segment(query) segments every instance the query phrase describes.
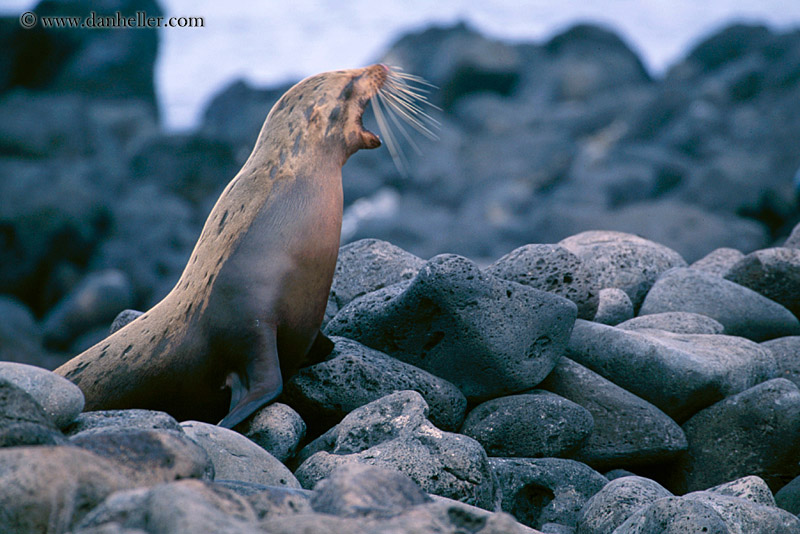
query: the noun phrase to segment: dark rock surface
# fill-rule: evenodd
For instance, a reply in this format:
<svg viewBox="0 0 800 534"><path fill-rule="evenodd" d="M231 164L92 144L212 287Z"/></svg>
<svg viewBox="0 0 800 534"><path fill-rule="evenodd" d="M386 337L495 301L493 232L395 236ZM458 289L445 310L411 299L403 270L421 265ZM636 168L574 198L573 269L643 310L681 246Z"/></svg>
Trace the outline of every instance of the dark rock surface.
<svg viewBox="0 0 800 534"><path fill-rule="evenodd" d="M777 377L785 378L793 382L800 387L800 358L797 357L800 352L800 336L788 336L775 339L762 343L762 346L770 350L775 359L777 366Z"/></svg>
<svg viewBox="0 0 800 534"><path fill-rule="evenodd" d="M22 389L7 381L0 380L0 447L13 447L29 445L58 445L67 442L64 437L34 398Z"/></svg>

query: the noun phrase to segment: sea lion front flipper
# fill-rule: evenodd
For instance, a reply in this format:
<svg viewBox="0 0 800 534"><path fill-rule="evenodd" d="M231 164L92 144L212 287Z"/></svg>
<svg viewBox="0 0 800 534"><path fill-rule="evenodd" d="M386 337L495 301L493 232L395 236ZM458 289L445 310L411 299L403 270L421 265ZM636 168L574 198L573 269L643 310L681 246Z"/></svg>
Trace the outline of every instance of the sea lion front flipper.
<svg viewBox="0 0 800 534"><path fill-rule="evenodd" d="M327 337L323 332L319 330L306 356L307 365L309 365L323 361L332 351L334 347L334 342Z"/></svg>
<svg viewBox="0 0 800 534"><path fill-rule="evenodd" d="M245 377L241 377L238 373L233 372L228 376L227 383L231 390L231 410L217 425L231 429L248 417L260 408L278 397L282 391L282 377L277 349L276 334L274 327L265 330L262 337L261 352L253 357L248 363Z"/></svg>

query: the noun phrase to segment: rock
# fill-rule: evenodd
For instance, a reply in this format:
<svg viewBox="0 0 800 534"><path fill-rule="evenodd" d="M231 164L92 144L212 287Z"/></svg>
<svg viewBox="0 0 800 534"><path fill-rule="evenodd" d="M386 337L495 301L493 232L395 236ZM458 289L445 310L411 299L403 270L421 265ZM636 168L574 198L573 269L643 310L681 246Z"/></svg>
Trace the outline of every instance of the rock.
<svg viewBox="0 0 800 534"><path fill-rule="evenodd" d="M56 445L63 444L66 440L40 406L28 393L11 383L0 379L0 447L12 447L28 445Z"/></svg>
<svg viewBox="0 0 800 534"><path fill-rule="evenodd" d="M619 288L627 293L635 309L640 306L645 295L661 273L673 267L682 267L687 264L678 253L666 247L630 234L607 231L588 231L563 239L559 244L589 264L596 270L601 288Z"/></svg>
<svg viewBox="0 0 800 534"><path fill-rule="evenodd" d="M612 480L589 499L580 511L576 523L576 534L611 534L635 512L640 509L663 498L672 497L671 493L655 481L637 476L627 476Z"/></svg>
<svg viewBox="0 0 800 534"><path fill-rule="evenodd" d="M721 323L705 315L688 312L666 312L636 317L615 325L621 329L628 330L657 329L679 334L707 334L712 335L724 333L724 328Z"/></svg>
<svg viewBox="0 0 800 534"><path fill-rule="evenodd" d="M85 412L78 415L73 422L64 429L65 434L72 436L79 434L86 436L96 432L104 432L111 429L167 430L179 432L183 432L179 423L171 416L165 412L139 409L129 409L125 410L109 410Z"/></svg>
<svg viewBox="0 0 800 534"><path fill-rule="evenodd" d="M756 475L764 479L771 488L777 489L800 473L796 459L800 442L800 390L791 382L781 377L764 382L723 400L699 412L682 426L688 441L688 451L670 471L668 487L679 493L701 489L748 475Z"/></svg>
<svg viewBox="0 0 800 534"><path fill-rule="evenodd" d="M682 311L698 313L711 317L723 325L727 334L744 337L758 341L800 333L800 322L784 307L747 288L721 278L696 269L686 268L671 270L661 276L648 293L639 314L644 315L672 311Z"/></svg>
<svg viewBox="0 0 800 534"><path fill-rule="evenodd" d="M774 533L789 534L800 532L800 519L790 513L771 505L765 505L746 499L710 491L701 491L684 495L683 500L700 503L717 512L722 518L729 532L744 532L756 534L770 534Z"/></svg>
<svg viewBox="0 0 800 534"><path fill-rule="evenodd" d="M400 391L352 411L341 422L301 451L300 460L304 460L295 473L305 488L309 488L328 476L338 467L354 463L374 465L398 470L406 474L427 492L457 500L486 509L493 509L498 498L494 478L484 450L476 441L466 436L440 431L427 420L428 407L419 393L412 391Z"/></svg>
<svg viewBox="0 0 800 534"><path fill-rule="evenodd" d="M122 328L140 316L145 313L137 310L130 309L126 309L118 313L114 319L109 329L109 336Z"/></svg>
<svg viewBox="0 0 800 534"><path fill-rule="evenodd" d="M148 486L185 478L214 478L214 468L209 456L205 450L182 432L167 430L124 428L108 428L103 430L97 429L75 435L70 439L70 443L121 464L119 470L137 485Z"/></svg>
<svg viewBox="0 0 800 534"><path fill-rule="evenodd" d="M702 258L696 261L690 265L691 268L701 270L707 273L724 278L730 268L746 256L742 252L736 249L722 247L714 250Z"/></svg>
<svg viewBox="0 0 800 534"><path fill-rule="evenodd" d="M594 428L588 438L571 457L599 469L620 465L650 464L670 459L688 447L682 430L670 417L650 403L632 394L594 372L564 356L540 387L570 400L585 408L591 415L594 421Z"/></svg>
<svg viewBox="0 0 800 534"><path fill-rule="evenodd" d="M659 330L631 331L578 320L572 334L568 353L570 358L597 372L618 385L652 403L678 422L682 422L698 411L728 396L745 390L776 375L777 369L773 356L757 344L739 337L714 335L674 334Z"/></svg>
<svg viewBox="0 0 800 534"><path fill-rule="evenodd" d="M800 512L800 476L793 479L776 493L774 497L777 505L781 508L796 515Z"/></svg>
<svg viewBox="0 0 800 534"><path fill-rule="evenodd" d="M79 335L97 326L109 324L119 312L133 304L133 289L125 274L120 271L111 269L99 272L91 273L53 308L44 319L44 331L45 341L52 346L62 348Z"/></svg>
<svg viewBox="0 0 800 534"><path fill-rule="evenodd" d="M493 399L477 406L469 413L460 432L478 441L490 456L531 458L569 456L583 443L592 431L594 424L591 414L582 407L564 398L546 391L534 390L528 393Z"/></svg>
<svg viewBox="0 0 800 534"><path fill-rule="evenodd" d="M545 291L551 292L573 301L578 306L578 318L591 320L596 313L598 304L599 284L590 264L586 264L574 254L559 245L539 244L530 244L516 249L502 257L485 269L488 274Z"/></svg>
<svg viewBox="0 0 800 534"><path fill-rule="evenodd" d="M800 259L800 250L796 249L779 247L760 250L750 253L733 265L725 275L726 279L753 290L766 297L784 306L796 316L800 316Z"/></svg>
<svg viewBox="0 0 800 534"><path fill-rule="evenodd" d="M788 336L775 339L762 343L762 346L768 349L775 358L778 370L776 376L788 379L800 387L800 361L797 356L800 351L800 336Z"/></svg>
<svg viewBox="0 0 800 534"><path fill-rule="evenodd" d="M10 362L0 362L0 380L4 380L13 384L27 392L44 410L57 427L64 428L77 417L84 407L84 395L78 387L66 379L47 370L29 365Z"/></svg>
<svg viewBox="0 0 800 534"><path fill-rule="evenodd" d="M783 247L796 249L800 248L800 222L793 227L793 228L789 236L784 243Z"/></svg>
<svg viewBox="0 0 800 534"><path fill-rule="evenodd" d="M326 324L337 313L354 299L371 292L414 277L425 262L420 258L388 242L375 239L364 239L343 245L340 249L326 312Z"/></svg>
<svg viewBox="0 0 800 534"><path fill-rule="evenodd" d="M224 534L256 534L263 531L257 527L255 512L246 500L232 491L213 484L196 480L182 480L146 488L140 488L130 491L114 493L98 507L90 512L79 524L80 528L88 529L112 522L120 524L126 528L139 529L154 532L187 534L195 532L212 532Z"/></svg>
<svg viewBox="0 0 800 534"><path fill-rule="evenodd" d="M574 526L572 527L555 523L545 523L540 529L543 534L574 534L575 532Z"/></svg>
<svg viewBox="0 0 800 534"><path fill-rule="evenodd" d="M293 515L313 512L310 503L313 492L302 489L290 488L283 486L271 486L235 481L216 480L215 485L229 489L244 497L248 501L255 511L259 521L270 520L280 516Z"/></svg>
<svg viewBox="0 0 800 534"><path fill-rule="evenodd" d="M467 402L463 394L452 384L419 368L403 362L349 339L333 336L334 348L328 360L302 369L287 382L285 389L286 400L297 409L314 428L327 429L337 423L348 413L359 407L399 390L414 390L421 394L430 408L430 421L441 429L452 431L459 429L464 418Z"/></svg>
<svg viewBox="0 0 800 534"><path fill-rule="evenodd" d="M287 468L269 453L237 432L210 424L194 421L180 423L186 434L206 450L213 463L216 478L238 480L263 484L299 488L300 484Z"/></svg>
<svg viewBox="0 0 800 534"><path fill-rule="evenodd" d="M741 498L762 505L772 507L776 507L776 501L771 491L763 479L757 476L747 476L707 489L708 492L720 495Z"/></svg>
<svg viewBox="0 0 800 534"><path fill-rule="evenodd" d="M516 517L521 523L536 528L541 528L546 523L551 522L574 527L579 512L586 502L609 482L606 478L583 464L571 460L551 458L532 459L526 458L491 458L490 462L497 476L503 497L502 509Z"/></svg>
<svg viewBox="0 0 800 534"><path fill-rule="evenodd" d="M625 469L614 469L603 474L609 481L628 476L636 476L634 473Z"/></svg>
<svg viewBox="0 0 800 534"><path fill-rule="evenodd" d="M119 472L117 464L80 448L65 446L37 446L33 447L13 447L0 449L0 508L3 512L0 516L0 532L66 532L111 493L133 487L133 482Z"/></svg>
<svg viewBox="0 0 800 534"><path fill-rule="evenodd" d="M306 426L302 418L288 405L276 402L268 405L258 411L254 415L241 423L234 429L267 451L280 461L284 462L293 456L297 452L299 445L306 433Z"/></svg>
<svg viewBox="0 0 800 534"><path fill-rule="evenodd" d="M615 530L613 534L729 534L729 530L723 517L713 508L704 503L694 500L677 497L666 497L657 501L649 506L641 508Z"/></svg>
<svg viewBox="0 0 800 534"><path fill-rule="evenodd" d="M328 324L326 333L351 338L450 381L461 390L468 399L478 400L521 391L536 385L547 375L563 352L576 312L576 306L566 299L484 274L468 259L454 255L440 255L431 259L412 280L371 293L352 302Z"/></svg>
<svg viewBox="0 0 800 534"><path fill-rule="evenodd" d="M362 464L350 464L342 467L333 472L331 476L321 481L315 486L311 505L315 512L347 517L368 517L389 518L402 513L406 508L420 504L432 502L431 498L409 477L398 471Z"/></svg>
<svg viewBox="0 0 800 534"><path fill-rule="evenodd" d="M634 314L633 304L627 294L622 289L616 288L605 288L600 290L598 309L593 321L603 324L614 325L626 321L632 318Z"/></svg>

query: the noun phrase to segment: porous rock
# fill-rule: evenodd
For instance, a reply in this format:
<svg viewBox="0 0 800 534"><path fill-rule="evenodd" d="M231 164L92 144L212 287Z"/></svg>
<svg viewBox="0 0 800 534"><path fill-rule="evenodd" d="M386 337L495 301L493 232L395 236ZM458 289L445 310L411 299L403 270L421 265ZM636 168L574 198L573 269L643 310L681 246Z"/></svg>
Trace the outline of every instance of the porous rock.
<svg viewBox="0 0 800 534"><path fill-rule="evenodd" d="M234 429L267 451L280 461L284 462L293 456L297 452L300 442L304 439L306 432L306 424L297 412L291 407L285 404L276 402L266 406L238 425Z"/></svg>
<svg viewBox="0 0 800 534"><path fill-rule="evenodd" d="M702 258L696 261L690 265L691 268L704 271L717 276L725 277L730 268L745 256L742 252L736 249L722 247L714 250Z"/></svg>
<svg viewBox="0 0 800 534"><path fill-rule="evenodd" d="M622 524L636 511L660 499L672 496L670 492L655 481L637 476L625 476L611 481L589 499L580 511L576 523L576 534L611 534L618 526Z"/></svg>
<svg viewBox="0 0 800 534"><path fill-rule="evenodd" d="M634 314L634 310L633 305L627 293L618 288L602 288L599 293L599 302L597 312L593 320L598 323L610 325L615 325L632 318Z"/></svg>
<svg viewBox="0 0 800 534"><path fill-rule="evenodd" d="M608 480L600 474L582 463L567 459L549 458L491 458L490 463L497 476L502 495L502 509L516 517L521 523L536 528L541 528L545 523L552 522L574 527L579 512L587 501L607 484Z"/></svg>
<svg viewBox="0 0 800 534"><path fill-rule="evenodd" d="M359 408L347 415L341 422L301 451L300 458L303 462L295 473L305 488L311 488L319 481L329 476L336 468L349 463L362 463L396 469L404 473L421 486L426 492L450 498L487 509L493 509L497 499L497 491L493 475L485 452L478 442L466 436L441 431L427 420L428 406L418 392L402 391L387 396Z"/></svg>
<svg viewBox="0 0 800 534"><path fill-rule="evenodd" d="M774 359L771 354L758 344L739 337L716 335L675 334L658 330L630 331L589 322L577 320L569 345L569 357L602 375L616 384L652 403L678 422L682 422L698 411L729 395L735 394L774 376L777 370Z"/></svg>
<svg viewBox="0 0 800 534"><path fill-rule="evenodd" d="M733 265L725 275L726 279L753 290L766 297L784 306L796 316L800 316L800 250L794 248L777 247L754 251L743 258Z"/></svg>
<svg viewBox="0 0 800 534"><path fill-rule="evenodd" d="M124 410L100 410L80 413L71 424L64 429L65 434L72 436L79 434L86 435L95 432L104 432L110 429L118 429L169 430L179 432L184 432L178 422L171 416L165 412L140 409L128 409Z"/></svg>
<svg viewBox="0 0 800 534"><path fill-rule="evenodd" d="M259 521L267 520L284 515L293 515L312 512L310 501L313 495L313 491L282 486L271 486L260 484L227 480L216 480L213 484L232 490L247 500L255 511Z"/></svg>
<svg viewBox="0 0 800 534"><path fill-rule="evenodd" d="M63 444L66 440L40 406L28 393L11 383L0 379L0 447L9 447L29 445L54 445Z"/></svg>
<svg viewBox="0 0 800 534"><path fill-rule="evenodd" d="M800 473L800 468L796 459L800 453L800 390L791 382L782 378L776 378L759 384L719 402L697 413L682 426L688 441L688 450L670 471L668 488L680 493L702 489L748 475L758 475L772 487L777 489Z"/></svg>
<svg viewBox="0 0 800 534"><path fill-rule="evenodd" d="M635 308L639 307L645 295L661 273L673 267L681 267L686 265L685 261L677 252L657 243L627 233L608 231L587 231L567 238L557 243L594 267L601 288L619 288L627 293Z"/></svg>
<svg viewBox="0 0 800 534"><path fill-rule="evenodd" d="M328 325L326 333L350 338L421 368L454 384L470 399L478 400L521 391L535 386L548 374L564 350L577 310L575 304L564 298L485 274L471 261L456 255L440 255L431 259L413 279L366 295L348 305Z"/></svg>
<svg viewBox="0 0 800 534"><path fill-rule="evenodd" d="M186 434L206 450L214 466L215 478L235 480L271 485L299 488L300 484L292 473L279 461L265 450L237 432L211 424L194 421L180 423Z"/></svg>
<svg viewBox="0 0 800 534"><path fill-rule="evenodd" d="M430 421L443 430L456 431L463 421L467 402L463 394L452 384L428 372L349 339L333 336L334 348L326 361L302 369L288 381L285 387L286 400L305 417L308 423L316 428L327 429L337 423L348 413L357 408L391 393L402 390L414 390L421 394L430 408Z"/></svg>
<svg viewBox="0 0 800 534"><path fill-rule="evenodd" d="M41 368L25 364L10 362L0 362L0 379L10 382L25 391L34 398L58 427L63 428L75 419L84 407L84 396L80 389L67 379Z"/></svg>
<svg viewBox="0 0 800 534"><path fill-rule="evenodd" d="M698 313L711 317L723 325L727 334L744 337L757 341L762 341L777 337L800 334L800 321L788 310L779 304L748 288L703 271L691 268L677 268L664 273L656 282L647 294L639 313L643 315L672 311L684 311Z"/></svg>
<svg viewBox="0 0 800 534"><path fill-rule="evenodd" d="M518 248L502 257L485 269L487 273L500 278L512 281L541 290L551 292L573 301L578 306L578 317L590 320L595 316L598 305L599 284L591 263L587 264L562 246L549 244L530 244Z"/></svg>
<svg viewBox="0 0 800 534"><path fill-rule="evenodd" d="M614 466L623 465L649 464L670 459L687 448L686 439L680 427L668 416L657 407L624 389L584 366L564 356L540 387L570 400L584 407L591 415L594 421L594 428L588 438L571 457L599 469L607 469Z"/></svg>
<svg viewBox="0 0 800 534"><path fill-rule="evenodd" d="M619 328L627 330L654 329L663 330L674 333L681 334L724 334L724 327L719 322L705 315L688 312L666 312L636 317L615 325Z"/></svg>
<svg viewBox="0 0 800 534"><path fill-rule="evenodd" d="M527 393L497 398L478 405L467 416L460 433L476 439L490 456L509 457L567 457L583 443L592 431L594 424L591 414L581 406L558 395L546 391L534 390Z"/></svg>

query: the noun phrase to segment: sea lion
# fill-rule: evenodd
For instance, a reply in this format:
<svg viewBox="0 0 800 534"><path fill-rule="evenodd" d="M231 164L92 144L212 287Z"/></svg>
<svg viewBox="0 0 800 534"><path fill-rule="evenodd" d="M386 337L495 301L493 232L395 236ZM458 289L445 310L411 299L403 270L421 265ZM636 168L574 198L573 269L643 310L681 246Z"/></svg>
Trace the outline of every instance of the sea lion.
<svg viewBox="0 0 800 534"><path fill-rule="evenodd" d="M186 267L176 286L161 302L123 328L54 371L76 383L86 396L86 410L140 408L166 411L179 420L196 419L232 427L281 394L283 380L316 356L327 354L333 345L319 332L336 263L340 237L343 202L341 168L357 150L380 147L380 139L361 125L366 104L377 96L392 108L403 102L412 104L419 95L408 82L415 79L378 64L366 68L328 72L304 79L283 95L270 111L251 154L212 209Z"/></svg>

